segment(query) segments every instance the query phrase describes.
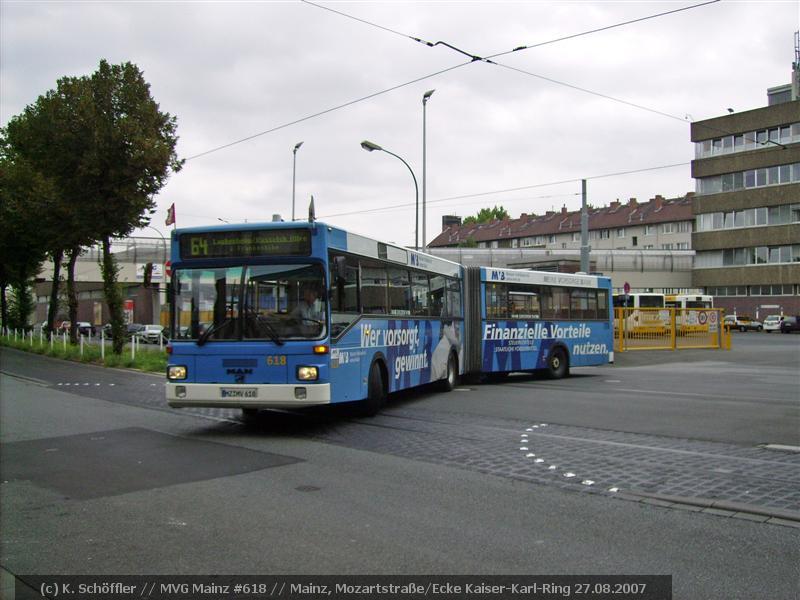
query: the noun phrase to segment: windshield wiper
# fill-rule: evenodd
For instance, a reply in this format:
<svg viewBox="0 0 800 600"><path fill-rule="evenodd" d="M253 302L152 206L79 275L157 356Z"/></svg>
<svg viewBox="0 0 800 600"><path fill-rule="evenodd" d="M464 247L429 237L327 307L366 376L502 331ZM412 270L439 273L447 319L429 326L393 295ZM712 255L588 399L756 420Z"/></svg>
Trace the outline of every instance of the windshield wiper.
<svg viewBox="0 0 800 600"><path fill-rule="evenodd" d="M196 342L197 346L202 346L206 343L213 332L233 322L232 318L229 317L217 323L212 324L201 334Z"/></svg>
<svg viewBox="0 0 800 600"><path fill-rule="evenodd" d="M284 341L280 338L274 326L265 318L257 318L259 325L263 325L267 332L271 340L275 343L280 346L284 345Z"/></svg>

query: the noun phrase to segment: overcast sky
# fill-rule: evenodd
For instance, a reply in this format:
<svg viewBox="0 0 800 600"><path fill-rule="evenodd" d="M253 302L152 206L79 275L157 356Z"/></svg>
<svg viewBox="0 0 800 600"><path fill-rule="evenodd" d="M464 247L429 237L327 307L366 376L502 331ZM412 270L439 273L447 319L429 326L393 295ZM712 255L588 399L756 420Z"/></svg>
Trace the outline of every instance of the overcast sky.
<svg viewBox="0 0 800 600"><path fill-rule="evenodd" d="M0 121L2 125L66 75L91 74L103 57L113 63L131 61L141 68L161 109L178 117L179 156L185 159L262 132L273 131L188 161L160 192L153 226L164 233L167 207L176 204L178 227L267 220L276 212L288 220L292 211L292 150L297 141L296 217L305 218L312 193L319 220L406 246L414 243L414 185L408 170L393 156L359 148L366 138L405 158L417 176L422 204L422 94L436 89L427 106L427 240L439 233L443 214L467 216L486 206L503 205L512 216L580 206L580 182L551 183L683 163L677 167L589 180L589 201L597 207L616 199L681 196L694 189L688 164L695 154L689 139L689 121L766 106L766 88L790 83L795 31L800 27L800 2L721 2L495 58L498 65L474 62L312 118L308 117L467 62L471 59L444 46L428 47L406 36L447 43L473 55L486 56L699 3L693 2L327 2L318 4L375 24L366 24L302 2L35 2L28 0L0 5ZM664 113L673 118L562 85L578 87Z"/></svg>

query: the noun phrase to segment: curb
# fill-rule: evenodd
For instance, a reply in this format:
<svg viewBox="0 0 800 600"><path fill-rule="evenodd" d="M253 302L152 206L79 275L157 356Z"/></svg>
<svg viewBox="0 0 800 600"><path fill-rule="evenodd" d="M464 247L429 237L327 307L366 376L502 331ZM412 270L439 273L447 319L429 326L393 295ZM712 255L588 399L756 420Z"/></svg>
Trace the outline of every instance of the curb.
<svg viewBox="0 0 800 600"><path fill-rule="evenodd" d="M728 501L695 497L677 496L665 494L642 492L631 490L627 490L617 495L618 497L647 504L669 507L695 507L698 512L703 512L720 516L740 518L747 520L764 522L800 528L800 511L766 507Z"/></svg>

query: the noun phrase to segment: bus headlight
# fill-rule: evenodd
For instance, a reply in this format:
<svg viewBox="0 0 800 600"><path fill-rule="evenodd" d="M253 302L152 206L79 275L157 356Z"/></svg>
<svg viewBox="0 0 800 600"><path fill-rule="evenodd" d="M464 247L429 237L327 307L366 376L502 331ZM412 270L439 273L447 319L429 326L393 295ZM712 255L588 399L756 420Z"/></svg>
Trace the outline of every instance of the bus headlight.
<svg viewBox="0 0 800 600"><path fill-rule="evenodd" d="M167 372L167 376L169 380L182 380L186 379L187 375L187 370L186 366L180 365L175 365L173 366L169 366Z"/></svg>
<svg viewBox="0 0 800 600"><path fill-rule="evenodd" d="M297 369L297 379L303 381L312 381L318 379L318 368L315 366L299 366Z"/></svg>

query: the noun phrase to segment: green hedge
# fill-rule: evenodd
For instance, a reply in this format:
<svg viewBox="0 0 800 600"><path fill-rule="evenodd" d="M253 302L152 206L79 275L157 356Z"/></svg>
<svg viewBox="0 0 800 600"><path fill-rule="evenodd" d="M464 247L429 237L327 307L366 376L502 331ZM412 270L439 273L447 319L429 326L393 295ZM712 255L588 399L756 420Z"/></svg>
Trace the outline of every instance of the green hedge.
<svg viewBox="0 0 800 600"><path fill-rule="evenodd" d="M112 355L110 346L106 345L105 360L101 359L101 350L99 344L89 343L84 343L82 353L79 345L70 345L68 341L65 349L63 339L59 337L53 341L52 350L49 340L45 340L40 344L38 336L34 334L32 343L29 337L23 340L19 336L15 341L13 333L9 335L0 335L0 345L61 359L101 365L108 367L127 368L151 372L166 373L167 355L165 350L160 351L137 345L136 358L132 358L129 344L121 355Z"/></svg>

